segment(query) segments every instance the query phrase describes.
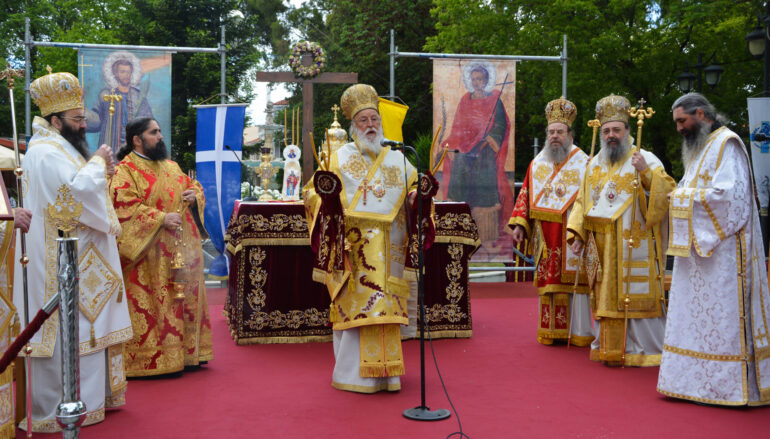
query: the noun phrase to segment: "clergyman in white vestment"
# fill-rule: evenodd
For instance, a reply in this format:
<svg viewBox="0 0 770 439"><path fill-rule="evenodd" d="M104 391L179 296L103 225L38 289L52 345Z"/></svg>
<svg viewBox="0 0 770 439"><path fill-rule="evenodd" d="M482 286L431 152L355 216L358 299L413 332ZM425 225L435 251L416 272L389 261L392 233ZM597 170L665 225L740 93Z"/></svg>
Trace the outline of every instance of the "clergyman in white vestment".
<svg viewBox="0 0 770 439"><path fill-rule="evenodd" d="M657 390L664 395L707 404L724 405L762 405L770 403L770 350L769 339L770 297L753 180L748 154L742 140L723 124L723 118L706 98L695 92L678 98L671 107L678 131L684 136L682 151L685 174L675 191L670 194L670 236L668 253L675 256L662 358Z"/></svg>
<svg viewBox="0 0 770 439"><path fill-rule="evenodd" d="M48 206L61 205L67 195L83 207L77 227L70 235L78 238L80 308L79 319L80 398L86 404L87 412L83 426L103 421L105 408L124 405L126 384L122 358L122 343L132 338L132 329L125 296L116 239L121 230L107 191L107 179L115 169L110 148L103 146L91 157L85 139L85 120L81 88L76 77L68 73L52 73L37 79L30 85L30 91L43 116L33 119L33 135L22 164L24 202L33 215L27 239L30 319L58 291L57 272L57 230L48 214ZM58 313L53 313L31 340L32 356L32 430L38 432L55 432L61 429L54 417L61 398L62 375L60 358L62 336L59 332ZM17 262L14 284L14 304L23 314L22 270ZM20 255L20 245L16 246L18 262ZM20 424L25 429L26 420Z"/></svg>

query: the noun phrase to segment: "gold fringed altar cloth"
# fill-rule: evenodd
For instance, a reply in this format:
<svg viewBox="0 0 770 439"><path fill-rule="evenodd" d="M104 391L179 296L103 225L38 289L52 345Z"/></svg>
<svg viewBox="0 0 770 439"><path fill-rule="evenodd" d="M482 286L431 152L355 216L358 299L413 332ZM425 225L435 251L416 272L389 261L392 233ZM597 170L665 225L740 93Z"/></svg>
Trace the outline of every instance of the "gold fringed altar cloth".
<svg viewBox="0 0 770 439"><path fill-rule="evenodd" d="M294 343L331 341L332 333L328 318L330 300L325 286L312 280L313 255L310 245L303 203L241 203L236 201L225 238L230 259L228 290L224 311L234 341L238 344ZM435 203L436 241L425 255L426 266L425 287L426 320L434 338L471 337L472 325L468 279L468 261L480 244L478 230L467 203Z"/></svg>

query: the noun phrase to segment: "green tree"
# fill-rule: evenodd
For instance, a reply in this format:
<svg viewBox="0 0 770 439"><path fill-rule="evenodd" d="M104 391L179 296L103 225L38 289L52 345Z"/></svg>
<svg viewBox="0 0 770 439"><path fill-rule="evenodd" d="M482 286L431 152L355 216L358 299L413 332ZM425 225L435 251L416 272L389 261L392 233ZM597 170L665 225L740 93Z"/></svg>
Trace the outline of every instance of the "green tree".
<svg viewBox="0 0 770 439"><path fill-rule="evenodd" d="M381 96L389 95L389 53L390 29L394 29L399 51L420 51L427 37L434 34L433 23L429 13L433 2L427 0L382 2L374 0L355 1L351 0L314 0L288 13L287 21L298 38L317 42L325 49L327 56L327 71L346 72L358 72L360 83L372 84ZM410 108L403 128L405 141L412 145L421 134L430 134L432 130L432 97L430 87L432 70L429 62L412 58L397 59L395 95ZM339 105L340 96L349 85L324 85L314 88L314 139L323 139L324 129L329 127L334 118L329 109L335 104ZM301 91L298 86L291 103L301 103ZM340 114L340 123L347 129L349 122ZM285 54L278 53L284 63L287 59Z"/></svg>
<svg viewBox="0 0 770 439"><path fill-rule="evenodd" d="M671 120L670 106L681 93L676 87L676 76L684 70L686 60L694 64L700 51L708 57L714 52L716 60L725 66L726 71L719 86L713 90L703 90L716 107L734 121L731 127L746 138L746 97L756 92L762 66L748 59L744 37L756 23L756 14L762 10L762 1L717 0L708 2L695 1L609 0L600 1L568 0L544 2L494 0L490 1L436 0L431 12L436 22L437 34L426 41L425 50L438 52L533 55L560 55L563 35L568 35L568 98L578 106L578 117L574 125L577 143L587 150L590 146L591 132L586 126L587 121L595 117L593 109L597 100L611 93L625 95L634 104L643 97L658 113L644 124L643 147L653 150L677 179L683 173L678 149L679 137ZM558 63L523 62L518 66L516 124L517 140L517 177L521 179L532 156L531 146L535 137L543 139L546 122L543 110L547 102L561 95L561 67Z"/></svg>
<svg viewBox="0 0 770 439"><path fill-rule="evenodd" d="M0 36L5 52L4 59L13 61L16 67L23 68L24 17L31 17L32 40L42 41L216 48L220 41L220 26L226 26L226 89L232 100L249 101L253 96L247 85L249 69L262 59L272 41L280 37L285 30L276 18L287 9L281 0L65 0L12 1L3 0L3 10L9 13L0 17L1 28L9 31ZM172 155L185 170L194 167L195 112L191 106L220 92L220 57L215 54L201 53L177 53L172 56ZM68 71L77 75L76 50L40 47L32 50L32 78L42 76L46 64L56 71ZM1 119L8 116L7 98L0 96L0 135L10 135L10 124ZM23 102L23 80L15 96L16 102ZM23 124L23 106L17 106L18 120Z"/></svg>

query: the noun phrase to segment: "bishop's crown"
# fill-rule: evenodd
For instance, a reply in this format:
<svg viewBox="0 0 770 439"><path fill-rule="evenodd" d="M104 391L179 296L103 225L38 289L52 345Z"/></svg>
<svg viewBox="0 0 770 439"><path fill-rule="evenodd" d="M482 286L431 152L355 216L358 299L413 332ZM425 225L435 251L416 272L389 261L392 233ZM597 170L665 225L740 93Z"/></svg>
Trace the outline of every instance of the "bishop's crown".
<svg viewBox="0 0 770 439"><path fill-rule="evenodd" d="M631 107L630 101L626 98L618 95L611 94L599 100L596 105L596 119L598 119L602 125L608 122L615 121L621 121L628 124L629 118L629 111Z"/></svg>
<svg viewBox="0 0 770 439"><path fill-rule="evenodd" d="M56 113L78 108L83 108L82 94L83 92L78 79L70 73L64 72L57 72L43 76L33 81L30 86L30 93L35 103L40 109L43 117Z"/></svg>
<svg viewBox="0 0 770 439"><path fill-rule="evenodd" d="M544 107L548 125L555 122L565 123L570 128L576 117L577 112L576 105L562 96L560 98L551 101Z"/></svg>

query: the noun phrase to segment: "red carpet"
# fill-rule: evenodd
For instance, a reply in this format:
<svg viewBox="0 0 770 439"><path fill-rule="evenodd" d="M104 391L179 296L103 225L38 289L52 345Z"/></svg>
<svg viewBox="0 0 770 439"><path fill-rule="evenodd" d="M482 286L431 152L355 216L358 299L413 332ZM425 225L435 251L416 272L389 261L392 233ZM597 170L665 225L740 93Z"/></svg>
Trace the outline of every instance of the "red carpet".
<svg viewBox="0 0 770 439"><path fill-rule="evenodd" d="M473 284L471 288L474 335L473 339L437 340L434 344L442 374L461 419L464 431L470 438L700 438L770 437L770 408L737 409L709 407L668 399L656 393L657 368L611 368L589 361L587 348L545 347L536 343L536 299L530 284ZM82 429L80 438L337 438L444 438L458 429L456 416L437 422L417 422L402 418L402 411L420 404L419 347L417 340L404 343L407 372L399 394L360 395L334 390L330 385L333 357L331 344L256 345L235 346L221 313L223 290L210 290L215 358L209 365L175 379L130 380L126 407L108 412L104 423ZM449 409L430 357L427 349L427 406ZM58 437L62 435L34 435L38 437Z"/></svg>

